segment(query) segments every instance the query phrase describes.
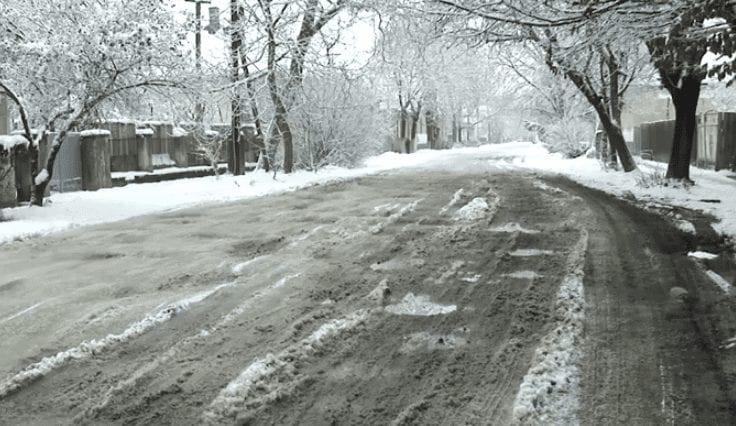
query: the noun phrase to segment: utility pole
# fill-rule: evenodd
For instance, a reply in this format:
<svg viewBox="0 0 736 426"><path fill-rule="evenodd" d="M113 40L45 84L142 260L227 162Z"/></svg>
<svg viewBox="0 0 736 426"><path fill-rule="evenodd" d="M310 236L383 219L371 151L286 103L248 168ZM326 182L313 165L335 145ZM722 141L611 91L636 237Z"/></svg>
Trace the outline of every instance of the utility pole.
<svg viewBox="0 0 736 426"><path fill-rule="evenodd" d="M203 3L208 4L212 2L209 0L187 0L185 1L195 3L195 64L198 75L201 75L201 35L202 27L201 18L202 20L201 6ZM204 111L204 106L201 101L198 101L195 110L196 123L202 124Z"/></svg>
<svg viewBox="0 0 736 426"><path fill-rule="evenodd" d="M238 26L240 15L240 11L237 0L231 0L231 24L230 28L231 44L231 81L233 88L231 106L231 139L228 145L228 165L233 175L242 175L244 171L244 166L243 155L240 142L240 97L238 83L240 79L240 66L239 57L241 45L240 30Z"/></svg>

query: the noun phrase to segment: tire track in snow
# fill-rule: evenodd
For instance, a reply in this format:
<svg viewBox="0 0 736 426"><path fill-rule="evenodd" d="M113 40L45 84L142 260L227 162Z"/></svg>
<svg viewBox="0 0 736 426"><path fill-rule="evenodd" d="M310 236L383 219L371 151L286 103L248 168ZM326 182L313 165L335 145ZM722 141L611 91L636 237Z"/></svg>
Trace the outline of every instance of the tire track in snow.
<svg viewBox="0 0 736 426"><path fill-rule="evenodd" d="M234 308L222 317L218 322L206 329L202 329L199 333L185 338L176 343L163 353L133 372L130 376L108 389L101 401L94 406L83 410L81 414L75 417L75 422L80 422L84 420L93 418L110 404L113 398L125 390L136 386L140 380L153 372L161 366L173 359L185 348L207 337L233 322L249 309L254 303L262 298L271 290L281 287L287 282L301 275L299 273L285 276L269 286L265 291L259 291L255 293L248 299Z"/></svg>
<svg viewBox="0 0 736 426"><path fill-rule="evenodd" d="M556 320L555 328L543 338L533 357L533 364L524 377L515 400L512 415L513 423L518 424L546 425L551 424L578 424L577 416L580 375L579 368L581 355L577 349L583 332L584 306L585 301L583 283L585 259L588 242L588 232L582 229L580 238L574 247L568 259L568 273L563 279L558 292L556 304Z"/></svg>
<svg viewBox="0 0 736 426"><path fill-rule="evenodd" d="M270 353L254 361L223 389L202 415L202 419L205 424L220 424L233 419L239 415L250 410L256 410L260 407L286 394L298 384L298 378L284 382L272 380L281 374L285 373L291 376L297 375L294 367L295 362L306 359L328 341L345 331L353 328L366 320L370 313L370 310L358 310L345 317L326 322L310 335L304 339L288 347L275 355Z"/></svg>
<svg viewBox="0 0 736 426"><path fill-rule="evenodd" d="M219 285L210 290L201 292L167 305L161 309L128 326L124 331L118 334L110 334L100 339L85 340L77 346L44 358L37 362L30 365L18 373L0 383L0 399L5 397L73 360L89 358L118 344L123 343L143 334L161 324L168 321L179 313L187 309L192 305L199 303L221 289L235 284L231 282Z"/></svg>

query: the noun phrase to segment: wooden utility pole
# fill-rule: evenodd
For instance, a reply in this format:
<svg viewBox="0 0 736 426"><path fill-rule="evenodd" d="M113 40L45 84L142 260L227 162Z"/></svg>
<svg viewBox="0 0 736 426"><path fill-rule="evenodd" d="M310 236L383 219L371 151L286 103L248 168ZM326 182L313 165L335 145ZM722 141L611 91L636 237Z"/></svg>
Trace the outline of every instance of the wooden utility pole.
<svg viewBox="0 0 736 426"><path fill-rule="evenodd" d="M244 166L243 155L240 142L240 96L238 84L240 77L240 64L239 60L241 43L240 32L238 25L240 17L240 12L237 0L231 0L231 24L230 28L231 44L231 80L233 88L231 104L231 138L228 147L228 166L233 175L242 175L244 171Z"/></svg>

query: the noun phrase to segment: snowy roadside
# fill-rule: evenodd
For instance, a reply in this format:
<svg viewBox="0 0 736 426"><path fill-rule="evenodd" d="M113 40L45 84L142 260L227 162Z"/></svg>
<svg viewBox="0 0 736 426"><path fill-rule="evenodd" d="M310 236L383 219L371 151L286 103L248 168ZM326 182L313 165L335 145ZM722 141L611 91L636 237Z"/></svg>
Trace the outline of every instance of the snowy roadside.
<svg viewBox="0 0 736 426"><path fill-rule="evenodd" d="M353 169L327 167L317 172L299 171L289 175L280 174L274 179L272 174L259 171L240 176L223 175L218 179L213 176L134 185L88 192L53 193L45 207L22 207L1 209L0 216L5 220L0 222L0 244L49 234L83 226L119 221L133 217L214 203L222 203L295 190L311 186L364 176L392 169L421 163L426 160L422 154L407 156L389 153L370 159L365 167Z"/></svg>
<svg viewBox="0 0 736 426"><path fill-rule="evenodd" d="M511 155L514 151L520 151L513 161L514 165L519 167L558 173L586 186L601 190L619 197L629 198L634 197L645 205L649 204L674 206L706 212L721 221L713 225L714 230L736 240L736 180L733 172L708 170L691 167L691 177L697 183L689 188L658 185L666 171L666 164L637 159L639 170L631 173L603 170L597 160L588 158L566 159L556 154L550 154L539 145L521 144L507 144L500 150L508 150L507 155ZM691 227L690 223L680 223L682 230ZM523 150L522 145L528 146L529 150Z"/></svg>
<svg viewBox="0 0 736 426"><path fill-rule="evenodd" d="M448 163L462 164L464 159L483 160L487 166L505 170L524 169L559 174L588 187L601 190L621 198L635 198L644 205L660 205L673 206L702 211L717 218L721 221L713 225L714 229L736 241L736 173L725 171L718 172L691 167L691 178L697 183L690 188L655 185L661 180L666 171L666 164L637 159L639 170L628 174L618 171L603 170L597 160L584 157L573 159L565 159L561 154L551 154L541 145L528 142L515 142L469 148L460 148L449 151L432 151L433 159L427 159L427 163L441 160ZM691 228L691 223L680 223L682 229Z"/></svg>

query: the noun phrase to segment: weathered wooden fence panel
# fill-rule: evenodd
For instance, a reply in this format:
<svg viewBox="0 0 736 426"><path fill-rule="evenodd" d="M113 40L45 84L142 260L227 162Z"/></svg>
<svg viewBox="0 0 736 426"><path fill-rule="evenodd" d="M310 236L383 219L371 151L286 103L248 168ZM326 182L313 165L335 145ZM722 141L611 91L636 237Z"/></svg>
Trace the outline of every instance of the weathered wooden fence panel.
<svg viewBox="0 0 736 426"><path fill-rule="evenodd" d="M82 185L82 190L94 190L112 187L110 162L111 144L109 140L110 132L103 130L89 130L82 132L81 143Z"/></svg>

